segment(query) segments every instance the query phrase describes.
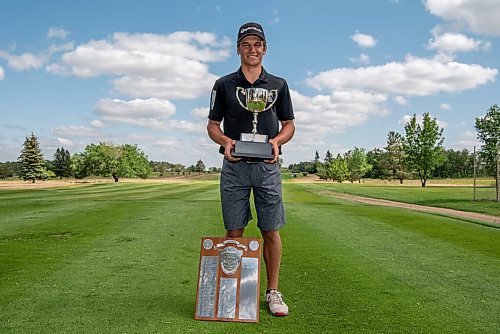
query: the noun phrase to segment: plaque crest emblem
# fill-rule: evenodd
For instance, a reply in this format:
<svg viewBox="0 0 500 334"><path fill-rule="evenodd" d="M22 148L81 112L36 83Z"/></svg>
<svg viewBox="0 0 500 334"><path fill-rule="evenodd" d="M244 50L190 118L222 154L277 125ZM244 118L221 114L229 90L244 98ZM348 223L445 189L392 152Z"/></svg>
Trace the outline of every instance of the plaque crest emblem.
<svg viewBox="0 0 500 334"><path fill-rule="evenodd" d="M231 275L236 272L240 264L241 258L243 254L243 251L236 248L232 246L230 246L219 250L221 268L225 275Z"/></svg>

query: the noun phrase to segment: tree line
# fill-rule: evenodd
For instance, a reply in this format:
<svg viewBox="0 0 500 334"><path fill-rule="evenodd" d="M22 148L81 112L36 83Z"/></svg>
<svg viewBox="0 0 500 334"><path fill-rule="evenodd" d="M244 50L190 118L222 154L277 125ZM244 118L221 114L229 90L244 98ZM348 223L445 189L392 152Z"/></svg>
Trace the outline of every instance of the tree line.
<svg viewBox="0 0 500 334"><path fill-rule="evenodd" d="M289 165L289 170L296 173L317 174L320 178L340 182L348 180L352 182L359 181L365 177L379 179L398 180L402 184L404 179L419 178L424 188L429 177L451 178L470 177L474 175L495 177L497 188L497 200L499 196L500 162L500 108L495 104L487 111L486 116L475 118L475 125L478 139L483 143L477 156L465 149L458 151L443 148L443 131L428 113L424 113L422 122L417 122L417 115L413 116L405 126L403 134L392 131L388 133L386 146L382 149L375 148L367 153L365 149L356 147L342 155L333 156L328 149L322 163L316 150L314 160ZM67 177L84 178L89 176L112 177L117 183L120 177L134 177L147 178L154 174L161 176L171 173L206 173L206 167L201 159L189 167L179 164L149 161L144 152L135 145L116 145L105 143L87 145L84 152L72 154L62 147L57 149L52 160L44 160L36 135L32 133L25 141L17 162L0 163L0 179L16 176L31 181L53 177ZM207 172L219 172L220 168L210 167Z"/></svg>
<svg viewBox="0 0 500 334"><path fill-rule="evenodd" d="M429 177L448 178L454 178L473 177L475 172L477 176L495 176L498 191L499 178L500 134L500 109L497 105L493 105L484 116L475 119L475 127L478 139L483 143L477 155L465 149L461 150L444 149L443 144L443 130L437 125L437 120L430 117L429 113L423 113L422 122L417 122L417 115L413 116L405 126L403 134L392 131L388 133L386 146L382 149L376 148L368 152L364 149L355 147L342 155L333 156L329 150L325 153L325 157L322 162L317 151L314 160L289 165L289 170L295 173L316 174L322 179L340 182L348 180L352 182L359 181L363 178L398 180L402 184L404 179L418 178L424 188Z"/></svg>
<svg viewBox="0 0 500 334"><path fill-rule="evenodd" d="M204 173L206 169L205 165L201 159L194 165L187 167L181 164L175 164L167 162L161 162L149 161L144 152L135 145L128 144L118 145L103 143L87 145L84 151L71 155L69 151L63 147L57 148L52 160L45 160L37 138L33 133L26 138L23 147L17 162L8 162L0 163L0 179L12 177L18 177L33 183L37 180L44 180L48 178L66 178L73 177L80 179L92 176L99 177L112 177L116 183L121 178L147 178L153 175L163 176L169 173ZM208 172L218 172L217 168L211 167Z"/></svg>

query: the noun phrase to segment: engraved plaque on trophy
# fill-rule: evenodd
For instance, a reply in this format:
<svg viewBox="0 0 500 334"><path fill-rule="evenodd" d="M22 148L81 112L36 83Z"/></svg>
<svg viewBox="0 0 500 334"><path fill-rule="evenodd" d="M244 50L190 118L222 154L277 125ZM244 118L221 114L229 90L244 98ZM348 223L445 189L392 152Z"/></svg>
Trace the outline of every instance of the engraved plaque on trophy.
<svg viewBox="0 0 500 334"><path fill-rule="evenodd" d="M242 133L239 141L236 141L235 149L232 153L233 157L250 158L268 160L274 159L274 155L272 151L272 145L268 141L268 135L257 134L258 117L259 113L266 111L272 107L276 101L278 93L276 89L272 90L269 90L261 88L249 88L245 89L237 86L236 93L237 99L240 105L246 110L253 113L253 128L252 133ZM240 100L240 95L244 96L245 104Z"/></svg>
<svg viewBox="0 0 500 334"><path fill-rule="evenodd" d="M195 315L196 320L212 320L246 322L259 322L259 314L260 276L261 239L255 238L235 238L213 237L203 237L201 249Z"/></svg>

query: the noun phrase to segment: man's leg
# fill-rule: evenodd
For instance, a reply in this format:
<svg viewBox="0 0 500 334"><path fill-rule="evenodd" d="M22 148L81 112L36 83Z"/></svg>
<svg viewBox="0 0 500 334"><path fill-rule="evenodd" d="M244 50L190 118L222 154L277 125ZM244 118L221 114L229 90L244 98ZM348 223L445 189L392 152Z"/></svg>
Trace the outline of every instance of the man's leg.
<svg viewBox="0 0 500 334"><path fill-rule="evenodd" d="M264 241L264 260L266 265L267 279L267 290L278 289L278 285L280 265L281 259L282 247L281 242L280 235L278 230L274 231L261 231Z"/></svg>
<svg viewBox="0 0 500 334"><path fill-rule="evenodd" d="M280 267L282 249L280 235L278 230L274 231L261 231L264 241L264 259L266 264L267 278L266 300L270 313L275 316L288 316L288 306L284 303L282 295L278 290L279 271Z"/></svg>

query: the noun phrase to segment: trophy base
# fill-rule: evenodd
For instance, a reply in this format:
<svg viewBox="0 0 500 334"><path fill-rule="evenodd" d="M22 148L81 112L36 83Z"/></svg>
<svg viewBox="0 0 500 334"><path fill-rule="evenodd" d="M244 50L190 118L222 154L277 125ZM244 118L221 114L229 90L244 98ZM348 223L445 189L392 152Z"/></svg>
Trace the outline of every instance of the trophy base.
<svg viewBox="0 0 500 334"><path fill-rule="evenodd" d="M272 152L272 144L265 142L238 141L236 141L235 148L233 152L232 151L232 156L240 158L246 158L266 160L274 160L274 155Z"/></svg>

